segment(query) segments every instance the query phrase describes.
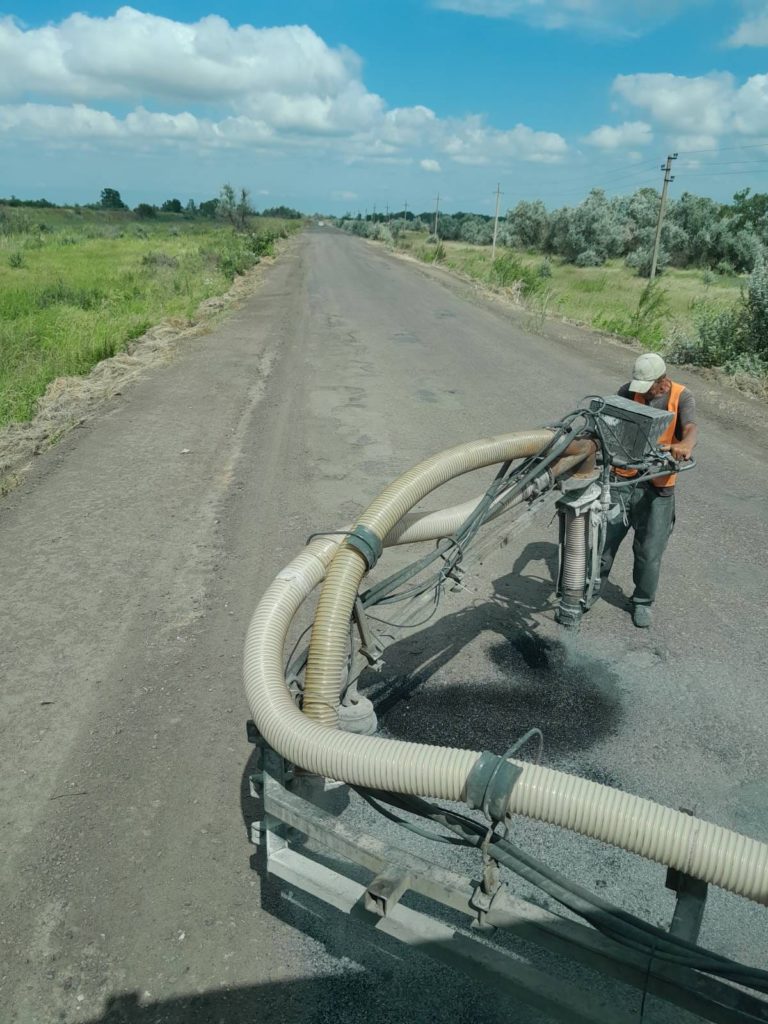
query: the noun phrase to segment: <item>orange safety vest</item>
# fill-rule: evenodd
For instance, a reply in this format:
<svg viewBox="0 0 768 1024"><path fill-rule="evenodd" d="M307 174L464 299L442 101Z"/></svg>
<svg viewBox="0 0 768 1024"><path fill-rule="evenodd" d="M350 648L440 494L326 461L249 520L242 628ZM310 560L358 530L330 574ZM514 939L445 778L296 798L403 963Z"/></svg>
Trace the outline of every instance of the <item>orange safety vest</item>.
<svg viewBox="0 0 768 1024"><path fill-rule="evenodd" d="M684 390L684 385L672 382L669 394L667 410L673 413L673 419L658 440L658 445L671 445L674 441L680 396ZM677 474L656 476L649 481L658 488L662 488L675 486ZM614 473L619 476L631 478L638 474L638 470L628 470L614 467ZM634 393L633 400L643 405L647 404L645 395Z"/></svg>

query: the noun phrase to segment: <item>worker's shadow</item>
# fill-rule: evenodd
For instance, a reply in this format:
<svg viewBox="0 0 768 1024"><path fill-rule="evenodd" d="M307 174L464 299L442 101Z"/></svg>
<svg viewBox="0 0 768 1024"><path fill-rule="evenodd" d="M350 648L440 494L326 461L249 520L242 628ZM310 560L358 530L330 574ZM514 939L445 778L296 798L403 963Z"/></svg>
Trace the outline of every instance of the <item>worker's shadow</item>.
<svg viewBox="0 0 768 1024"><path fill-rule="evenodd" d="M514 739L535 725L545 733L547 760L586 749L615 731L622 712L616 676L606 663L587 654L575 634L563 632L561 640L542 633L542 623L553 618L558 561L558 545L545 542L529 543L517 558L510 573L493 581L493 596L442 618L386 648L381 672L365 671L360 680L360 689L375 702L381 730L398 739L503 752ZM489 646L484 636L491 632L499 638Z"/></svg>

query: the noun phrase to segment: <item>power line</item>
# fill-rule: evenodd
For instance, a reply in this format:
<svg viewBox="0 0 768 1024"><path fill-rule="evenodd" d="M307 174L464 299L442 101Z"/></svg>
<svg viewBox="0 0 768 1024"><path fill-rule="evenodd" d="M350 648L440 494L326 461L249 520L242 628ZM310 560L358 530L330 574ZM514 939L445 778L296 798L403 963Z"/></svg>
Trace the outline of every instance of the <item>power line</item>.
<svg viewBox="0 0 768 1024"><path fill-rule="evenodd" d="M756 144L739 145L728 147L721 147L719 146L706 149L680 151L680 155L684 156L710 152L726 152L740 150L748 150L768 147L768 142Z"/></svg>
<svg viewBox="0 0 768 1024"><path fill-rule="evenodd" d="M710 171L706 168L694 169L686 169L686 175L697 176L723 176L738 175L745 176L750 173L768 173L768 162L765 167L750 172L744 169L732 171Z"/></svg>

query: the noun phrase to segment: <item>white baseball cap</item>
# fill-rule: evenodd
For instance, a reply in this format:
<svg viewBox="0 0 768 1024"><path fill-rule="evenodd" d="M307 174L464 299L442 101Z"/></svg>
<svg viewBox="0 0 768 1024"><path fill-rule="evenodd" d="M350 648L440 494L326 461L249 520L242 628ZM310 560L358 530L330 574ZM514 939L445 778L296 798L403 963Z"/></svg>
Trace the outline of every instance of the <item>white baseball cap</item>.
<svg viewBox="0 0 768 1024"><path fill-rule="evenodd" d="M633 393L644 394L650 389L654 382L666 374L666 365L661 356L655 353L646 353L636 359L633 370L633 378L629 385L629 390Z"/></svg>

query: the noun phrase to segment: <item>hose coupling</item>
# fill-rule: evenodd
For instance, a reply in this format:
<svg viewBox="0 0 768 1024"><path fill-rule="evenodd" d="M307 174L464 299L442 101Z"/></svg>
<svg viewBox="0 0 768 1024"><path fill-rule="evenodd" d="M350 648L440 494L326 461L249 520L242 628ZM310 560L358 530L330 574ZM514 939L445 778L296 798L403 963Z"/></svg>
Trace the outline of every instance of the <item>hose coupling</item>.
<svg viewBox="0 0 768 1024"><path fill-rule="evenodd" d="M481 754L469 774L465 788L465 799L470 809L480 809L495 824L503 822L507 815L512 791L522 773L522 768L502 756L486 751Z"/></svg>
<svg viewBox="0 0 768 1024"><path fill-rule="evenodd" d="M381 556L383 549L382 540L371 530L363 525L357 525L347 538L347 543L361 554L366 563L368 571L372 570Z"/></svg>

